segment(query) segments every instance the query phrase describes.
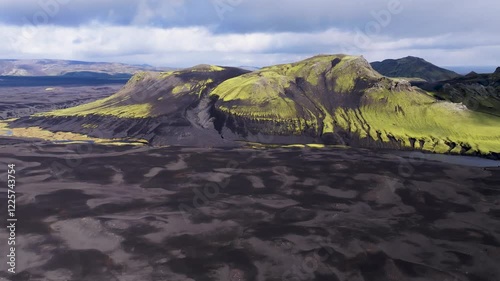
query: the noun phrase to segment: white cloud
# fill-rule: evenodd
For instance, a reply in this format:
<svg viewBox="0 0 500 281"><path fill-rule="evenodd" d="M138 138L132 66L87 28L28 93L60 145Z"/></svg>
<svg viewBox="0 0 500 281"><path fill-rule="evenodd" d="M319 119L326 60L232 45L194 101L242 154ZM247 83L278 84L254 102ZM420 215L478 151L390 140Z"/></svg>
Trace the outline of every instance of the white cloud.
<svg viewBox="0 0 500 281"><path fill-rule="evenodd" d="M95 23L79 27L39 26L26 27L7 25L0 26L0 36L7 39L5 44L0 45L0 52L9 58L47 58L115 61L170 66L188 66L201 63L207 63L233 65L267 65L304 58L319 53L337 53L346 52L364 55L368 60L379 60L387 58L395 58L410 55L421 56L439 65L492 65L500 63L492 60L500 52L500 38L489 37L479 33L459 34L446 34L438 36L415 38L395 38L379 35L368 37L367 41L359 46L361 35L355 32L345 31L333 28L324 31L312 33L300 32L287 32L271 33L259 32L244 34L214 34L209 28L201 27L170 28L166 29L147 26L109 26ZM471 44L470 37L482 38ZM449 49L449 45L462 47Z"/></svg>
<svg viewBox="0 0 500 281"><path fill-rule="evenodd" d="M500 65L498 27L500 19L497 15L500 1L494 0L471 1L461 0L418 0L313 0L309 1L289 0L224 0L220 2L231 4L221 19L218 15L212 0L200 1L172 0L37 0L30 1L1 0L0 19L0 35L4 40L0 47L0 56L12 58L52 58L117 61L161 65L186 66L199 63L241 64L267 65L275 62L290 61L319 53L346 53L363 54L368 60L378 60L412 55L419 56L439 65ZM388 11L389 2L400 1L402 8L400 13L392 14L387 23L380 26L373 36L366 38L360 30L373 29L374 21ZM34 19L40 23L35 27L27 28L22 25ZM52 9L39 3L63 3ZM39 17L40 13L47 13L47 18Z"/></svg>
<svg viewBox="0 0 500 281"><path fill-rule="evenodd" d="M146 25L151 23L155 18L166 19L179 18L180 16L178 13L180 9L184 7L184 0L170 0L164 1L154 2L147 0L140 0L136 2L138 6L132 21L132 25Z"/></svg>

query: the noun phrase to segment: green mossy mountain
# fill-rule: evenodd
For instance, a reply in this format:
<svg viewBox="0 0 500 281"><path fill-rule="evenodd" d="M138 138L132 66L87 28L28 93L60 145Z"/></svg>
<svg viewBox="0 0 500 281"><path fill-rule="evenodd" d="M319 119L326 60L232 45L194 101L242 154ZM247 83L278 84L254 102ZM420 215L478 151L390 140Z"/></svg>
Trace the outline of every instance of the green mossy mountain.
<svg viewBox="0 0 500 281"><path fill-rule="evenodd" d="M430 63L421 58L409 56L401 59L389 59L379 62L375 62L371 63L372 67L377 71L383 75L390 77L420 78L425 80L428 82L433 82L452 79L460 76L460 75L450 70L444 69Z"/></svg>
<svg viewBox="0 0 500 281"><path fill-rule="evenodd" d="M251 72L236 68L203 65L187 69L162 73L137 73L124 88L114 95L102 100L72 108L54 111L19 119L11 123L10 127L31 127L36 126L53 131L71 131L98 137L143 139L152 145L198 145L203 146L234 145L241 141L278 144L311 143L351 145L351 146L423 150L444 153L480 154L497 156L500 151L500 117L469 110L463 105L437 99L432 94L411 85L406 80L385 77L375 71L363 57L342 55L321 55L295 63L267 67Z"/></svg>

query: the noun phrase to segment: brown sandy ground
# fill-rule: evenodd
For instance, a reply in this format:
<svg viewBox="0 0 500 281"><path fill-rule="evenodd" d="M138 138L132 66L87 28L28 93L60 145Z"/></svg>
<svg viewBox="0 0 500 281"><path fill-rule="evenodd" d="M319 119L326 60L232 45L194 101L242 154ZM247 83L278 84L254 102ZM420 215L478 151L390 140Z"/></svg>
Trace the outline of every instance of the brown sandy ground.
<svg viewBox="0 0 500 281"><path fill-rule="evenodd" d="M350 280L354 281L421 280L500 280L500 170L496 168L479 168L425 160L426 155L339 148L321 149L214 149L123 147L91 145L54 145L29 143L5 139L0 142L0 164L15 163L17 170L17 238L18 274L11 277L6 271L5 255L0 256L0 280L135 280L269 280ZM2 254L8 234L2 230L0 237ZM1 188L1 201L6 202L5 188ZM5 221L6 211L0 211L0 221Z"/></svg>

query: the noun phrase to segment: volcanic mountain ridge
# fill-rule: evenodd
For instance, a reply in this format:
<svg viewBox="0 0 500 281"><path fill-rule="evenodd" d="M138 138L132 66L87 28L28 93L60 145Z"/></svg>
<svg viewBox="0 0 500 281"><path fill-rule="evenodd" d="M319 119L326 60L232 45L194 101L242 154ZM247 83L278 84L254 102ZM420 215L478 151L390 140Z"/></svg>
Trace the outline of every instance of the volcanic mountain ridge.
<svg viewBox="0 0 500 281"><path fill-rule="evenodd" d="M132 77L126 86L117 93L107 98L76 107L53 111L18 119L9 123L10 127L39 127L52 131L63 131L76 132L92 136L123 139L141 139L152 145L222 146L244 143L291 144L301 143L332 144L368 147L405 149L417 149L442 153L481 154L495 157L500 150L500 117L470 110L464 105L441 100L430 93L411 85L406 79L389 78L377 73L363 57L343 55L320 55L295 63L267 67L251 72L237 68L203 65L181 70L160 73L142 72Z"/></svg>

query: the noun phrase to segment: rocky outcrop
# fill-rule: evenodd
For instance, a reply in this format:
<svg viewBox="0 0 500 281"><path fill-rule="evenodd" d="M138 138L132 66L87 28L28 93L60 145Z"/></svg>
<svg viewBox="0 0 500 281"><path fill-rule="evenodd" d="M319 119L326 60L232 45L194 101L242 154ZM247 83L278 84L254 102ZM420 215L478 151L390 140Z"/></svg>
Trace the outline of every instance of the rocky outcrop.
<svg viewBox="0 0 500 281"><path fill-rule="evenodd" d="M463 77L453 79L434 83L413 83L413 85L417 86L427 91L433 92L438 98L456 103L461 103L467 106L468 109L495 115L500 116L500 76L497 69L496 73L488 74L479 74L472 72Z"/></svg>

